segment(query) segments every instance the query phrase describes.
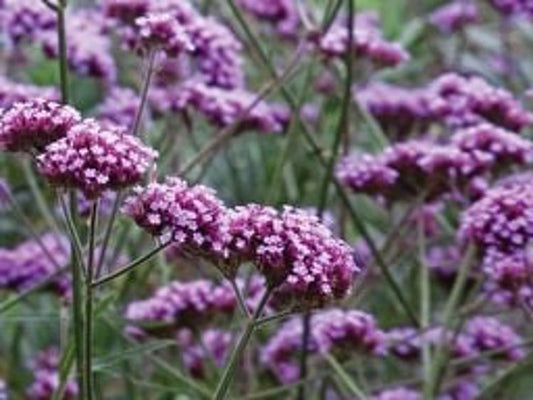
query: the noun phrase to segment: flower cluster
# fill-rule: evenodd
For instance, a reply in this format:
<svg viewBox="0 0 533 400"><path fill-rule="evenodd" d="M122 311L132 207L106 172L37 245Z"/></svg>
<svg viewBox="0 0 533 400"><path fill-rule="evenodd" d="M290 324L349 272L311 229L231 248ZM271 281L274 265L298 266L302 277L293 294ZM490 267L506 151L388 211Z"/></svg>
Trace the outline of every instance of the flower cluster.
<svg viewBox="0 0 533 400"><path fill-rule="evenodd" d="M168 12L153 12L140 17L135 20L136 38L139 47L146 51L157 50L163 50L169 57L175 57L184 52L190 52L195 49L188 31L184 25L180 23L174 15Z"/></svg>
<svg viewBox="0 0 533 400"><path fill-rule="evenodd" d="M392 137L401 138L407 136L416 128L423 130L433 118L433 114L429 106L429 101L426 88L407 88L380 82L371 83L364 87L355 89L355 98L361 106L374 116L380 123L385 132Z"/></svg>
<svg viewBox="0 0 533 400"><path fill-rule="evenodd" d="M57 273L68 264L69 258L69 247L66 238L56 236L55 234L46 234L35 240L31 240L24 242L16 247L11 249L0 249L0 288L4 288L19 291L23 291L31 288L37 285L46 279ZM50 283L49 288L60 295L69 297L69 280L64 276L59 276Z"/></svg>
<svg viewBox="0 0 533 400"><path fill-rule="evenodd" d="M7 151L17 152L22 151L29 152L33 151L42 152L46 146L66 136L69 129L81 120L81 116L76 110L69 106L64 106L57 103L41 99L37 99L21 103L16 103L9 109L0 115L0 149Z"/></svg>
<svg viewBox="0 0 533 400"><path fill-rule="evenodd" d="M356 20L352 34L352 48L348 50L355 52L358 56L363 57L368 59L378 66L395 66L409 60L409 55L403 47L398 43L388 41L384 39L379 29L373 24L358 24ZM315 39L318 50L328 58L340 57L347 52L350 41L350 31L345 21L341 22L336 22L329 28L327 32Z"/></svg>
<svg viewBox="0 0 533 400"><path fill-rule="evenodd" d="M16 45L23 41L33 41L42 31L55 28L56 22L56 17L53 11L46 7L44 3L40 0L6 0L4 5L0 10L0 31L4 31L12 45Z"/></svg>
<svg viewBox="0 0 533 400"><path fill-rule="evenodd" d="M107 17L116 19L124 23L133 23L135 19L147 13L150 9L152 0L102 0L102 11Z"/></svg>
<svg viewBox="0 0 533 400"><path fill-rule="evenodd" d="M296 35L300 26L300 17L295 4L290 0L276 0L272 1L266 0L241 0L240 2L246 11L254 15L258 19L273 24L275 32L283 36L292 37Z"/></svg>
<svg viewBox="0 0 533 400"><path fill-rule="evenodd" d="M397 388L385 390L373 396L370 400L422 400L422 395L418 392L407 388L399 387Z"/></svg>
<svg viewBox="0 0 533 400"><path fill-rule="evenodd" d="M102 14L95 10L80 10L68 14L65 28L68 36L67 47L67 62L72 71L82 76L87 76L102 80L107 83L115 81L117 72L115 63L112 53L112 45L109 35L108 37L109 26ZM43 49L43 53L49 58L57 59L59 55L59 51L57 39L57 34L53 28L40 33L37 39Z"/></svg>
<svg viewBox="0 0 533 400"><path fill-rule="evenodd" d="M60 368L60 357L58 349L54 348L50 348L39 353L33 361L31 366L33 371L34 381L26 391L29 400L43 400L50 399L59 387L60 381L59 366ZM76 381L72 379L67 379L64 389L63 400L73 400L77 398L78 394L78 387Z"/></svg>
<svg viewBox="0 0 533 400"><path fill-rule="evenodd" d="M132 127L140 102L138 95L130 88L113 87L106 95L103 101L100 103L95 111L95 117L104 124L108 123L128 128L129 129Z"/></svg>
<svg viewBox="0 0 533 400"><path fill-rule="evenodd" d="M310 354L323 353L338 351L340 355L349 357L350 353L355 352L366 355L380 356L384 354L385 348L385 335L376 325L374 318L369 314L356 310L345 311L336 309L332 309L312 314L310 325L310 337L308 350ZM299 369L297 357L302 347L302 335L303 327L301 318L296 317L285 323L267 343L261 351L261 361L281 382L290 382L298 379Z"/></svg>
<svg viewBox="0 0 533 400"><path fill-rule="evenodd" d="M93 199L97 197L107 190L119 190L125 187L137 184L158 155L155 151L145 146L136 138L125 134L120 129L104 128L94 120L85 120L70 129L67 136L49 145L44 153L38 157L39 168L41 173L54 185L62 187L74 187L80 189L88 198Z"/></svg>
<svg viewBox="0 0 533 400"><path fill-rule="evenodd" d="M342 241L334 238L330 230L320 223L319 219L308 212L287 207L280 213L269 207L252 204L247 206L238 207L230 212L229 243L230 261L237 265L244 261L253 262L265 277L269 287L278 287L277 293L279 297L287 296L287 302L295 298L300 304L319 305L330 299L339 299L345 296L349 289L355 274L360 271L355 262L348 245Z"/></svg>
<svg viewBox="0 0 533 400"><path fill-rule="evenodd" d="M457 30L463 29L465 26L479 21L479 12L475 3L468 1L458 0L445 5L441 7L432 13L429 18L430 22L437 27L444 33L450 33Z"/></svg>
<svg viewBox="0 0 533 400"><path fill-rule="evenodd" d="M3 76L0 76L0 110L8 108L19 102L25 102L37 98L45 99L51 101L56 101L60 98L57 89L50 87L41 87L28 84L18 83L12 81Z"/></svg>
<svg viewBox="0 0 533 400"><path fill-rule="evenodd" d="M257 95L241 89L235 89L231 90L208 86L201 82L194 81L186 83L171 90L155 91L151 97L156 109L160 111L167 109L182 110L189 108L193 109L205 116L210 122L219 127L224 127L240 121L240 130L255 129L265 133L278 132L282 131L282 125L279 120L276 112L276 108L271 106L267 103L258 99Z"/></svg>
<svg viewBox="0 0 533 400"><path fill-rule="evenodd" d="M533 115L524 109L511 93L504 89L492 86L479 76L465 77L452 73L448 73L440 77L430 84L427 89L430 102L430 107L436 118L440 118L453 127L462 127L475 125L485 121L513 131L520 131L523 127L533 124Z"/></svg>
<svg viewBox="0 0 533 400"><path fill-rule="evenodd" d="M231 333L225 331L214 329L210 329L202 332L200 338L195 338L192 331L188 329L183 329L177 335L178 344L182 351L182 358L185 367L193 377L200 379L204 379L210 362L214 363L215 366L222 367L226 360L230 348L232 337Z"/></svg>
<svg viewBox="0 0 533 400"><path fill-rule="evenodd" d="M510 326L503 324L497 319L490 317L484 317L480 316L470 319L466 324L465 329L465 333L470 339L475 349L480 352L495 350L503 350L502 354L497 354L495 358L502 358L509 361L519 360L525 356L525 351L519 347L523 341L522 339Z"/></svg>
<svg viewBox="0 0 533 400"><path fill-rule="evenodd" d="M490 163L496 166L521 165L528 164L533 161L533 142L521 137L514 133L487 123L483 123L469 128L457 131L451 139L452 144L465 151L474 154L482 154L483 158L490 157Z"/></svg>
<svg viewBox="0 0 533 400"><path fill-rule="evenodd" d="M228 284L219 285L207 280L197 280L189 282L174 282L157 290L153 296L145 300L131 302L126 309L125 316L128 321L139 324L146 333L156 333L160 330L174 332L177 328L190 327L205 325L221 315L234 313L236 301L232 288ZM143 322L158 322L162 324L146 324L143 328Z"/></svg>
<svg viewBox="0 0 533 400"><path fill-rule="evenodd" d="M529 0L491 0L490 2L493 7L499 12L504 15L508 17L521 16L525 16L529 17L533 16L533 6Z"/></svg>
<svg viewBox="0 0 533 400"><path fill-rule="evenodd" d="M125 213L134 219L137 224L153 235L159 236L165 233L170 233L175 246L179 246L182 253L204 256L215 259L225 259L228 226L227 219L227 210L213 190L201 185L189 187L186 182L178 178L168 178L164 184L152 183L144 188L137 188L135 195L127 199L124 208Z"/></svg>

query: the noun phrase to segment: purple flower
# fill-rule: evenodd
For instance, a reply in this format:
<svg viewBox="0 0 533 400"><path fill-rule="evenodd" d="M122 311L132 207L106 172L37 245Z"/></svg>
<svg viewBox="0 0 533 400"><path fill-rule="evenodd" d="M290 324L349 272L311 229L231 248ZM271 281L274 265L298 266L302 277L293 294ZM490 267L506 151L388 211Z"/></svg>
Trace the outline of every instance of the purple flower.
<svg viewBox="0 0 533 400"><path fill-rule="evenodd" d="M385 390L373 396L370 400L422 400L422 396L419 392L406 388L400 387L398 388Z"/></svg>
<svg viewBox="0 0 533 400"><path fill-rule="evenodd" d="M478 76L465 77L452 73L448 73L435 80L428 88L430 101L429 105L436 118L440 118L453 127L462 127L476 125L482 122L489 122L495 125L514 131L520 131L523 127L533 124L533 115L524 109L520 103L514 98L512 94L504 89L494 87Z"/></svg>
<svg viewBox="0 0 533 400"><path fill-rule="evenodd" d="M136 138L125 134L119 129L105 129L94 120L85 120L70 129L66 137L49 145L44 153L38 157L39 171L54 185L62 187L74 187L80 189L88 199L94 199L98 197L106 190L119 190L126 187L138 184L157 156L157 152L145 146Z"/></svg>
<svg viewBox="0 0 533 400"><path fill-rule="evenodd" d="M296 6L292 0L275 0L271 1L265 0L239 0L245 10L252 14L258 19L271 23L274 27L275 31L283 36L292 37L296 35L300 26L300 17Z"/></svg>
<svg viewBox="0 0 533 400"><path fill-rule="evenodd" d="M24 102L39 98L45 99L51 101L55 101L59 100L59 93L56 88L48 87L41 87L28 84L17 83L9 80L6 77L0 76L0 111L4 108L8 108L19 102Z"/></svg>
<svg viewBox="0 0 533 400"><path fill-rule="evenodd" d="M523 342L521 337L509 326L502 323L497 319L490 317L483 317L475 317L467 321L465 328L465 334L468 335L474 347L481 352L505 349L504 354L498 354L495 358L502 358L511 361L519 360L525 356L525 351L518 346Z"/></svg>
<svg viewBox="0 0 533 400"><path fill-rule="evenodd" d="M252 204L244 207L238 207L232 211L230 218L229 237L230 260L235 266L245 261L253 262L265 277L269 287L277 287L278 301L284 296L287 301L296 300L298 304L321 305L330 300L343 298L349 290L354 277L360 270L355 263L350 247L342 241L334 237L329 229L319 222L318 218L305 211L287 207L280 213L271 208Z"/></svg>
<svg viewBox="0 0 533 400"><path fill-rule="evenodd" d="M178 178L168 178L164 184L152 183L144 188L137 188L135 195L126 200L124 212L135 220L137 224L155 236L159 236L165 233L170 233L174 246L179 246L183 254L201 255L217 261L222 261L226 257L227 227L227 210L214 191L204 186L188 186L186 182Z"/></svg>
<svg viewBox="0 0 533 400"><path fill-rule="evenodd" d="M354 92L356 100L379 121L386 133L396 138L401 138L405 137L411 133L413 129L417 128L421 130L426 128L433 118L433 114L429 107L429 100L426 88L406 88L385 83L379 82L375 82L361 88L356 88Z"/></svg>
<svg viewBox="0 0 533 400"><path fill-rule="evenodd" d="M533 160L533 142L521 137L514 133L490 124L482 123L482 124L461 130L455 133L452 139L452 144L464 151L471 153L479 158L490 160L490 163L497 167L501 168L510 165L522 165L531 163Z"/></svg>
<svg viewBox="0 0 533 400"><path fill-rule="evenodd" d="M33 382L26 392L29 400L49 400L59 387L60 383L60 375L59 370L60 359L58 350L55 348L50 348L38 354L33 361L32 366L34 377ZM63 400L73 400L77 398L78 392L78 387L76 381L68 378L64 389Z"/></svg>
<svg viewBox="0 0 533 400"><path fill-rule="evenodd" d="M162 49L168 56L175 57L184 52L192 52L194 48L190 35L186 27L170 12L152 12L140 17L135 20L135 35L140 47L146 51Z"/></svg>
<svg viewBox="0 0 533 400"><path fill-rule="evenodd" d="M348 357L354 352L361 354L380 356L384 354L385 335L376 325L374 318L370 315L361 311L332 309L312 314L310 327L309 354L336 352L341 356ZM296 381L299 377L298 356L302 346L302 317L294 317L285 323L267 343L261 351L261 361L280 381L286 383Z"/></svg>
<svg viewBox="0 0 533 400"><path fill-rule="evenodd" d="M132 23L139 17L145 14L149 11L152 0L102 0L102 9L104 14L109 17L117 19L125 23Z"/></svg>
<svg viewBox="0 0 533 400"><path fill-rule="evenodd" d="M8 400L7 386L4 380L0 378L0 400Z"/></svg>
<svg viewBox="0 0 533 400"><path fill-rule="evenodd" d="M182 327L192 327L206 324L224 315L232 314L236 306L236 301L231 285L217 285L213 282L206 280L197 280L189 282L174 282L157 290L153 296L145 300L131 302L126 309L125 316L128 321L138 324L146 333L160 334L174 331ZM159 322L160 324L150 324L150 322Z"/></svg>
<svg viewBox="0 0 533 400"><path fill-rule="evenodd" d="M15 152L21 151L30 152L34 151L42 152L46 146L66 136L68 130L81 120L81 116L76 110L69 106L64 106L57 103L48 101L41 99L37 99L21 103L17 103L7 111L0 115L0 149Z"/></svg>
<svg viewBox="0 0 533 400"><path fill-rule="evenodd" d="M178 333L178 341L179 345L182 350L182 356L185 367L194 378L203 380L206 376L206 370L209 366L211 361L218 367L223 367L229 351L232 339L231 333L222 330L210 329L202 333L200 338L195 339L193 334L189 329L184 329Z"/></svg>
<svg viewBox="0 0 533 400"><path fill-rule="evenodd" d="M479 21L479 12L475 3L465 0L457 0L441 7L432 13L429 18L430 22L437 27L444 33L450 33L463 28L469 24L475 23Z"/></svg>
<svg viewBox="0 0 533 400"><path fill-rule="evenodd" d="M263 101L257 101L258 95L241 89L224 89L216 87L211 87L197 81L193 81L169 89L163 88L153 91L151 96L152 104L158 112L165 112L169 110L177 110L192 109L202 114L213 124L222 128L240 121L239 130L258 130L265 133L280 132L283 128L277 117L276 108Z"/></svg>
<svg viewBox="0 0 533 400"><path fill-rule="evenodd" d="M529 0L491 0L490 3L495 9L506 17L523 16L531 17L533 14L533 6Z"/></svg>
<svg viewBox="0 0 533 400"><path fill-rule="evenodd" d="M98 120L102 122L108 122L115 125L126 127L128 130L132 127L140 102L138 95L130 88L113 87L106 96L101 104L96 109L95 115Z"/></svg>
<svg viewBox="0 0 533 400"><path fill-rule="evenodd" d="M12 45L17 45L23 41L32 42L42 31L54 29L56 24L56 18L55 13L51 10L40 0L6 0L0 12L0 31L4 31L9 39Z"/></svg>

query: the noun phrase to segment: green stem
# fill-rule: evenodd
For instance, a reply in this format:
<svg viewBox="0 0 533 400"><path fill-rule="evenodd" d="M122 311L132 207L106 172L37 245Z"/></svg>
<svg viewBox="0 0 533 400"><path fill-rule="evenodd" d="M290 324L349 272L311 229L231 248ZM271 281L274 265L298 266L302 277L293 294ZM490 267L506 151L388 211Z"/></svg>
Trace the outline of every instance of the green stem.
<svg viewBox="0 0 533 400"><path fill-rule="evenodd" d="M213 400L221 400L225 399L231 383L237 363L241 358L254 330L257 321L261 315L264 308L271 294L271 289L268 289L263 296L258 305L251 318L248 319L243 332L232 353L228 362L218 383L217 387L213 396Z"/></svg>
<svg viewBox="0 0 533 400"><path fill-rule="evenodd" d="M129 272L138 266L151 259L161 251L168 247L171 243L171 241L166 241L168 242L163 243L148 253L140 257L133 261L129 264L102 278L92 282L91 286L96 287L115 279Z"/></svg>
<svg viewBox="0 0 533 400"><path fill-rule="evenodd" d="M328 353L323 355L323 356L333 369L342 382L351 392L351 393L355 395L357 399L362 400L366 400L367 397L345 370L335 357Z"/></svg>
<svg viewBox="0 0 533 400"><path fill-rule="evenodd" d="M90 215L89 230L89 244L87 268L87 275L85 283L85 332L84 336L85 344L85 356L84 371L86 378L86 392L88 400L92 400L94 390L93 385L92 362L93 321L93 292L91 283L94 275L95 235L97 227L98 201L95 201L92 206Z"/></svg>
<svg viewBox="0 0 533 400"><path fill-rule="evenodd" d="M426 243L425 239L423 222L421 219L418 224L419 246L419 260L420 270L419 274L420 278L420 294L421 300L420 304L421 324L420 329L424 330L428 328L430 324L430 279L429 270L425 262L426 252ZM430 384L431 370L431 360L430 345L427 341L423 341L422 350L422 356L424 383L423 391L425 400L431 400L432 397Z"/></svg>
<svg viewBox="0 0 533 400"><path fill-rule="evenodd" d="M138 136L141 124L144 109L147 101L148 95L149 90L154 70L154 67L157 51L156 49L152 49L148 55L148 60L144 79L143 84L141 91L141 95L140 104L137 110L134 121L132 131L132 136Z"/></svg>
<svg viewBox="0 0 533 400"><path fill-rule="evenodd" d="M120 203L122 198L122 191L116 192L116 197L114 201L112 211L107 224L103 242L95 272L94 277L99 277L106 257L109 243L113 229L114 224L120 207Z"/></svg>
<svg viewBox="0 0 533 400"><path fill-rule="evenodd" d="M247 307L242 293L237 284L235 279L231 279L230 282L231 285L235 294L238 304L243 314L248 318L250 318L250 314Z"/></svg>
<svg viewBox="0 0 533 400"><path fill-rule="evenodd" d="M59 62L60 83L61 91L61 97L64 104L69 104L68 78L67 51L66 35L65 18L65 12L67 5L67 0L59 0L59 3L57 7L58 31Z"/></svg>

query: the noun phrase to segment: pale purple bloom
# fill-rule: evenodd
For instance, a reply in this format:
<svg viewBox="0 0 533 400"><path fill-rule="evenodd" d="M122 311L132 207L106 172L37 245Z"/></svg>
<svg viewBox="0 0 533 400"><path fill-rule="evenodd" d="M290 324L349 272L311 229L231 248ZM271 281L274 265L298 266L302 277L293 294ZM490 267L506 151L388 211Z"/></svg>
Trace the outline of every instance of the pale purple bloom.
<svg viewBox="0 0 533 400"><path fill-rule="evenodd" d="M29 400L49 400L59 387L60 383L60 356L57 348L50 348L36 355L32 363L33 377L33 382L26 392ZM63 400L73 400L77 398L78 394L78 387L75 380L68 378L64 390Z"/></svg>
<svg viewBox="0 0 533 400"><path fill-rule="evenodd" d="M529 17L533 16L533 6L530 0L491 0L490 2L495 9L499 12L505 16L509 17L520 16L525 16Z"/></svg>
<svg viewBox="0 0 533 400"><path fill-rule="evenodd" d="M39 98L45 99L51 101L55 101L59 100L59 93L56 88L50 87L41 87L29 84L20 83L14 82L3 76L0 76L0 110L11 107L18 102L24 102Z"/></svg>
<svg viewBox="0 0 533 400"><path fill-rule="evenodd" d="M101 0L103 12L106 16L117 19L125 23L132 23L137 18L143 15L149 11L152 0Z"/></svg>
<svg viewBox="0 0 533 400"><path fill-rule="evenodd" d="M515 361L525 357L525 351L518 346L524 341L511 327L502 323L497 319L490 317L485 317L479 316L468 320L465 326L465 333L470 339L473 345L478 351L482 352L505 349L504 353L493 356L496 358L502 358L511 361Z"/></svg>
<svg viewBox="0 0 533 400"><path fill-rule="evenodd" d="M437 27L444 33L449 33L463 28L468 25L479 21L479 12L475 3L469 0L456 0L439 8L430 15L429 19L431 23Z"/></svg>
<svg viewBox="0 0 533 400"><path fill-rule="evenodd" d="M0 378L0 400L8 400L8 395L7 386L4 380Z"/></svg>
<svg viewBox="0 0 533 400"><path fill-rule="evenodd" d="M164 184L152 183L144 188L137 188L135 195L126 200L124 212L135 220L137 224L156 237L169 232L175 246L179 246L183 254L201 255L216 260L222 260L227 256L225 248L228 236L227 210L223 203L216 197L215 191L204 186L190 186L184 181L178 178L168 178Z"/></svg>
<svg viewBox="0 0 533 400"><path fill-rule="evenodd" d="M162 50L171 57L175 57L184 52L190 52L194 50L194 46L187 28L170 12L152 12L136 19L134 31L135 36L134 41L138 43L138 46L146 51L155 50Z"/></svg>
<svg viewBox="0 0 533 400"><path fill-rule="evenodd" d="M4 5L0 10L0 31L4 31L9 39L12 45L16 45L23 41L32 42L42 31L54 29L56 24L56 14L51 10L40 0L6 0Z"/></svg>
<svg viewBox="0 0 533 400"><path fill-rule="evenodd" d="M296 6L293 0L239 0L245 10L254 15L257 19L265 21L273 25L275 31L284 36L292 37L297 34L300 26L300 17Z"/></svg>
<svg viewBox="0 0 533 400"><path fill-rule="evenodd" d="M370 400L422 400L422 396L419 392L406 388L400 387L398 388L385 390L373 396Z"/></svg>
<svg viewBox="0 0 533 400"><path fill-rule="evenodd" d="M66 136L68 130L81 120L81 115L76 110L71 107L48 101L41 99L36 99L21 103L17 103L0 115L0 149L7 151L18 152L20 151L29 152L33 151L42 152L46 146Z"/></svg>
<svg viewBox="0 0 533 400"><path fill-rule="evenodd" d="M105 190L119 190L139 183L157 156L157 152L145 146L136 138L126 134L122 131L103 127L93 120L85 120L70 129L66 137L51 144L47 147L45 152L38 157L38 163L40 171L53 185L63 187L74 187L80 189L88 198L93 199L101 195Z"/></svg>
<svg viewBox="0 0 533 400"><path fill-rule="evenodd" d="M480 392L479 386L477 384L467 377L464 379L460 380L445 389L445 392L437 397L437 400L478 400Z"/></svg>
<svg viewBox="0 0 533 400"><path fill-rule="evenodd" d="M100 105L96 108L95 115L98 120L125 127L131 129L133 123L140 104L139 96L130 88L113 87L107 94Z"/></svg>

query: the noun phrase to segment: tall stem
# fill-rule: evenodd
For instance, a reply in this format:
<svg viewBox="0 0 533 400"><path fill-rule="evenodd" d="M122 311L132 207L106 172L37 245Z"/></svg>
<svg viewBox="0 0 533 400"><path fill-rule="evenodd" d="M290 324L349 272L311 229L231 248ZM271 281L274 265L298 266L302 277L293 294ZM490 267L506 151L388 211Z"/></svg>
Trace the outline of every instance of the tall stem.
<svg viewBox="0 0 533 400"><path fill-rule="evenodd" d="M144 79L143 86L141 90L141 95L140 104L137 110L132 130L132 136L138 136L141 124L144 109L147 101L148 95L149 90L154 70L154 67L157 51L156 49L152 49L148 55L148 60Z"/></svg>
<svg viewBox="0 0 533 400"><path fill-rule="evenodd" d="M269 288L265 293L253 314L251 318L249 318L244 328L244 330L236 346L233 351L227 364L213 396L213 400L221 400L225 399L231 383L237 363L240 359L250 339L255 327L257 321L261 315L264 308L271 294L271 290Z"/></svg>
<svg viewBox="0 0 533 400"><path fill-rule="evenodd" d="M66 34L65 19L65 12L67 5L67 0L60 0L57 8L58 36L59 60L60 85L61 91L61 99L64 104L68 104L69 100L68 79L67 52Z"/></svg>
<svg viewBox="0 0 533 400"><path fill-rule="evenodd" d="M86 377L86 386L87 399L91 400L93 396L92 355L93 325L93 289L91 284L94 276L95 246L95 234L97 226L98 205L98 201L95 201L92 206L90 215L89 232L88 260L87 265L87 274L85 284L85 331L84 338L85 342L84 346L85 350L85 354L84 373Z"/></svg>

